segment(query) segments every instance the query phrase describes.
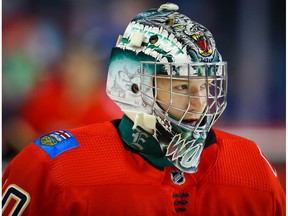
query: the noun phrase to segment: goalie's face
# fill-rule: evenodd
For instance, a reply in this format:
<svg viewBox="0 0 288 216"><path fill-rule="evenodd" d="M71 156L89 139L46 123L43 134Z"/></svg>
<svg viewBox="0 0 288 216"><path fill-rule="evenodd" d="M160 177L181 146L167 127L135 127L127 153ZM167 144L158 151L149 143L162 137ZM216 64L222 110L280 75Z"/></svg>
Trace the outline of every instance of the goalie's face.
<svg viewBox="0 0 288 216"><path fill-rule="evenodd" d="M200 118L204 111L207 104L207 97L209 85L213 82L205 78L197 77L188 80L187 77L178 78L162 77L158 77L157 80L156 95L157 101L160 106L163 110L182 122L183 123L193 126Z"/></svg>

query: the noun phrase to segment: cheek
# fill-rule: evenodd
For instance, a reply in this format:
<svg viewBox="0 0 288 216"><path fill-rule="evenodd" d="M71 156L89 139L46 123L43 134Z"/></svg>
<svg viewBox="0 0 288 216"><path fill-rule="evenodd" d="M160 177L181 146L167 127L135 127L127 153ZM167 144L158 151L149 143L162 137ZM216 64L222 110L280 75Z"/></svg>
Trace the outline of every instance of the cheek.
<svg viewBox="0 0 288 216"><path fill-rule="evenodd" d="M162 108L166 109L170 102L170 94L166 92L164 92L160 90L159 91L157 97L157 99Z"/></svg>
<svg viewBox="0 0 288 216"><path fill-rule="evenodd" d="M185 110L188 105L188 98L187 96L183 96L176 95L172 96L173 103L172 101L173 106L180 108L185 108Z"/></svg>
<svg viewBox="0 0 288 216"><path fill-rule="evenodd" d="M173 103L171 105L180 109L186 109L188 102L187 97L183 96L175 95L172 94L172 99L171 101L171 97L170 93L164 92L160 92L162 93L158 95L157 98L161 107L165 110L167 110L171 102ZM175 113L173 112L178 112L177 109L170 108L170 112Z"/></svg>

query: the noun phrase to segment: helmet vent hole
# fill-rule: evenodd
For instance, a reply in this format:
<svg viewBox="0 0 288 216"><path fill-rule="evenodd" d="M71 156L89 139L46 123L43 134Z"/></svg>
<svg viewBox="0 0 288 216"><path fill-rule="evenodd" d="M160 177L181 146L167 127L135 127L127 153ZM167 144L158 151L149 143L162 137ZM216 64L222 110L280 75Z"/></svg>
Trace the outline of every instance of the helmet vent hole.
<svg viewBox="0 0 288 216"><path fill-rule="evenodd" d="M175 18L173 17L169 17L165 22L166 25L174 25L175 23Z"/></svg>
<svg viewBox="0 0 288 216"><path fill-rule="evenodd" d="M132 92L136 94L137 93L139 92L139 88L137 84L133 83L135 84L132 84L131 88Z"/></svg>
<svg viewBox="0 0 288 216"><path fill-rule="evenodd" d="M157 43L158 39L159 39L157 35L153 35L149 38L149 42L152 44L153 44Z"/></svg>

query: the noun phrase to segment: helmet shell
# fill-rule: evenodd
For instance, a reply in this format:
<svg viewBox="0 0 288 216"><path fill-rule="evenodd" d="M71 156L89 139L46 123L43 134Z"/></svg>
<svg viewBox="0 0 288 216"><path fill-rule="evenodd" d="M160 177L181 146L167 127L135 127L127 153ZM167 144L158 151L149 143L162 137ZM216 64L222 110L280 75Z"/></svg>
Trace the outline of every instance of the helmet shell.
<svg viewBox="0 0 288 216"><path fill-rule="evenodd" d="M153 97L152 80L146 77L142 82L140 76L143 71L147 74L154 75L155 69L153 65L145 64L141 66L141 62L179 63L218 62L222 60L221 56L216 48L214 39L210 31L200 24L192 20L186 16L176 11L178 8L171 4L167 7L163 7L158 9L151 9L138 14L128 25L123 35L119 37L116 45L112 50L109 65L106 90L109 97L116 102L121 109L147 113L151 115L152 109L142 99L140 91L135 91L135 86L142 87L141 91ZM173 70L174 75L187 76L187 71ZM171 70L165 70L157 69L157 74L165 74L170 75ZM193 75L201 75L196 71ZM140 82L146 84L141 86Z"/></svg>

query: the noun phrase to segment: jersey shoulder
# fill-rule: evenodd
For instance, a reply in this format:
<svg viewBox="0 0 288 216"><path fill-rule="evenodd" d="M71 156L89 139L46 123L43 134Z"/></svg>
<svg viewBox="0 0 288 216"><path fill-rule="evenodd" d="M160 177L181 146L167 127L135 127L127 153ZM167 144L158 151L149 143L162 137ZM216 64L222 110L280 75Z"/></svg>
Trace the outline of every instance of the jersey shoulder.
<svg viewBox="0 0 288 216"><path fill-rule="evenodd" d="M78 151L82 148L86 148L88 146L100 141L102 137L106 137L111 136L118 137L117 132L113 125L109 122L104 123L99 123L77 128L66 130L57 130L40 137L34 141L34 145L35 144L46 153L52 159L53 159L59 156L63 157L71 152L68 150Z"/></svg>
<svg viewBox="0 0 288 216"><path fill-rule="evenodd" d="M214 130L216 137L216 141L219 147L217 162L211 176L211 181L219 181L219 183L236 185L240 185L251 188L269 191L273 191L274 186L279 184L279 180L276 172L255 142L237 135L230 134L219 130Z"/></svg>
<svg viewBox="0 0 288 216"><path fill-rule="evenodd" d="M150 168L142 158L142 157L130 151L126 150L115 126L110 122L91 125L74 129L57 131L50 133L39 138L32 144L25 148L13 161L10 166L9 170L22 170L24 164L28 173L37 172L41 179L49 179L49 182L58 187L63 188L76 186L87 186L107 184L122 184L151 181L148 179L144 179L142 173L143 167L150 170L155 168ZM12 172L7 172L5 176L8 177Z"/></svg>
<svg viewBox="0 0 288 216"><path fill-rule="evenodd" d="M71 161L77 161L79 157L85 158L84 153L89 154L81 149L89 149L93 152L93 148L90 148L91 145L98 146L99 141L103 141L103 138L108 137L113 137L114 141L119 136L116 129L111 122L105 122L67 130L59 130L48 133L38 138L26 147L18 154L15 157L9 164L13 166L13 168L22 167L22 165L28 162L32 164L42 164L48 169L58 163L71 159ZM26 166L25 168L29 169L29 167L33 168L33 166ZM77 157L78 152L82 152L78 155Z"/></svg>
<svg viewBox="0 0 288 216"><path fill-rule="evenodd" d="M63 136L62 132L66 133L66 138L60 137L58 131L48 135L52 139L57 135L61 141L55 144L47 146L47 143L53 143L49 139L47 135L37 140L38 144L35 142L38 147L46 152L49 157L49 170L52 174L54 179L59 186L71 186L80 185L85 186L90 185L109 184L113 184L141 181L140 175L135 167L135 161L139 160L141 164L142 162L141 158L124 148L122 141L115 126L110 122L106 122L101 124L96 124L61 132ZM44 144L39 142L40 139L44 140ZM129 169L129 178L127 178L128 171ZM46 150L49 148L54 150Z"/></svg>

